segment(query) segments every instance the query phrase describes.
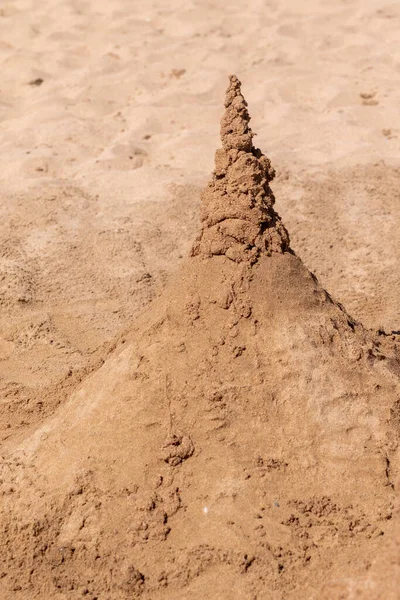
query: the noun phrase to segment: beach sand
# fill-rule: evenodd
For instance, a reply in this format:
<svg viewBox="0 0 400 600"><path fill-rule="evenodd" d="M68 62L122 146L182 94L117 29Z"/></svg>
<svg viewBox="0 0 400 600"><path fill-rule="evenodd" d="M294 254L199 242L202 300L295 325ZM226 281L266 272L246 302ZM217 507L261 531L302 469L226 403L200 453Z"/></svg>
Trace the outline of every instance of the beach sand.
<svg viewBox="0 0 400 600"><path fill-rule="evenodd" d="M395 364L399 330L400 248L400 120L400 51L398 47L400 8L396 3L320 0L307 3L284 1L218 2L150 2L55 0L14 0L0 6L0 118L1 122L0 281L0 432L3 455L8 455L32 436L106 363L129 333L134 319L145 312L186 258L199 227L200 193L212 172L214 151L219 145L218 124L223 112L222 102L230 73L236 73L242 82L256 136L254 143L269 157L277 174L271 185L276 198L275 207L290 233L291 246L332 297L368 330L381 332L380 340ZM330 587L327 598L379 597L396 598L364 578ZM223 582L213 597L248 597L241 587L225 595ZM168 597L202 597L201 586L190 595ZM392 484L398 475L393 465Z"/></svg>

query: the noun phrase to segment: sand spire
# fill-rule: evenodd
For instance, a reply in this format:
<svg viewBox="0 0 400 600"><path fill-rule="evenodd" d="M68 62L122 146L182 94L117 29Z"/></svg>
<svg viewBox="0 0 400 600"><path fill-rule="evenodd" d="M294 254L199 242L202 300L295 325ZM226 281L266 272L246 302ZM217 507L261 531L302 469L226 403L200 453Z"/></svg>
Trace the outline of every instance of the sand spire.
<svg viewBox="0 0 400 600"><path fill-rule="evenodd" d="M268 158L258 149L254 147L252 142L253 134L249 126L250 117L247 108L247 103L241 92L241 84L236 76L232 74L225 98L225 112L221 120L221 137L222 147L216 151L213 178L202 194L201 213L202 229L193 247L192 255L224 255L236 262L256 262L261 253L286 252L289 248L289 236L279 217L273 208L275 200L269 185L275 173Z"/></svg>
<svg viewBox="0 0 400 600"><path fill-rule="evenodd" d="M222 149L217 151L214 178L203 194L203 229L195 251L199 255L183 262L150 307L134 320L131 330L97 371L85 378L53 415L3 449L0 483L0 599L145 600L240 598L308 598L312 589L319 600L349 598L362 577L378 552L382 553L379 574L389 562L396 577L398 544L391 549L383 543L393 526L394 477L400 472L400 413L398 385L382 353L366 332L332 300L295 254L288 252L288 236L273 208L273 196L268 184L273 174L269 161L252 146L249 118L238 80L232 76L222 123ZM378 598L399 598L396 592Z"/></svg>

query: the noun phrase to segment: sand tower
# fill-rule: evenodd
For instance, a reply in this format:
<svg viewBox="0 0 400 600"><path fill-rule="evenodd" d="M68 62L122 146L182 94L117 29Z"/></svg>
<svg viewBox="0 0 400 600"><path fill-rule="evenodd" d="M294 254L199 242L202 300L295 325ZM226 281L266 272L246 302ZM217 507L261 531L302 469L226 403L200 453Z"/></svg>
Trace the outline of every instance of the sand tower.
<svg viewBox="0 0 400 600"><path fill-rule="evenodd" d="M98 371L87 378L64 406L4 460L1 488L1 590L4 598L130 598L173 599L267 598L273 600L306 598L322 589L334 599L334 581L365 576L367 566L381 549L383 537L390 531L399 421L395 412L399 383L387 367L385 357L367 333L329 295L289 247L289 237L274 208L274 197L269 186L274 174L269 160L253 144L246 104L237 77L230 77L221 127L222 148L216 151L215 172L201 199L201 230L190 254L160 296L132 326L130 335Z"/></svg>

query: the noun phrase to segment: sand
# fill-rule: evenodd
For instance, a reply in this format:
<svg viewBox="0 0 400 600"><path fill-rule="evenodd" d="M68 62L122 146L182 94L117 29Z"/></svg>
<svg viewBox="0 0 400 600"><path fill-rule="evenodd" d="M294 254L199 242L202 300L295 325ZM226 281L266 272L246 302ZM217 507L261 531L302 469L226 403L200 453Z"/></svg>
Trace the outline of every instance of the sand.
<svg viewBox="0 0 400 600"><path fill-rule="evenodd" d="M273 183L279 211L291 234L292 246L331 293L368 327L398 330L399 249L398 150L397 24L400 10L394 5L354 2L252 3L245 14L241 3L231 3L229 14L218 4L201 2L193 5L135 4L96 2L9 2L0 8L1 50L2 191L0 241L1 280L0 367L2 397L6 399L1 416L1 439L14 440L48 415L106 357L109 348L188 252L196 231L199 195L213 165L213 148L217 147L221 101L229 72L237 72L245 85L257 134L257 144L266 151L278 173Z"/></svg>
<svg viewBox="0 0 400 600"><path fill-rule="evenodd" d="M0 9L2 81L0 103L4 139L2 145L0 375L2 406L1 417L6 495L17 484L16 514L23 529L14 535L19 551L3 571L4 597L67 597L148 594L152 597L203 597L206 588L217 598L263 594L299 593L292 583L297 580L303 597L388 597L385 557L397 555L391 524L397 471L392 430L397 418L387 378L396 375L396 335L384 335L399 329L398 136L396 68L398 8L374 3L252 4L250 12L235 3L229 13L217 5L127 7L121 3L13 2ZM198 226L198 198L210 172L228 72L236 71L245 86L258 142L278 172L272 185L277 209L290 233L291 247L318 277L321 283L366 329L356 347L380 344L386 367L382 382L363 370L363 393L346 374L355 359L353 344L339 342L342 364L336 376L372 403L372 391L380 385L379 407L347 434L357 449L372 427L373 437L390 435L370 455L368 492L356 504L327 480L317 490L307 478L295 498L283 489L287 523L277 528L275 515L260 523L269 533L271 574L265 569L252 519L242 525L249 549L242 536L228 540L229 552L200 540L205 506L183 519L186 503L199 497L177 490L165 474L157 473L153 482L134 483L133 471L116 495L119 499L143 486L130 511L144 510L155 548L174 533L194 546L179 551L182 563L173 569L166 551L158 585L153 582L152 550L134 565L110 557L116 540L102 548L100 578L91 544L79 569L72 559L81 523L87 521L88 539L97 540L90 512L111 485L107 480L100 489L86 465L78 476L74 471L87 433L76 431L76 453L63 436L84 397L112 396L117 373L132 372L135 358L129 351L121 359L120 344L131 336L132 324L188 254ZM154 439L147 455L174 469L189 466L208 439L198 441L192 432L167 432L151 437L152 415L140 421L143 440ZM60 438L70 471L64 486L54 485L54 506L46 483L40 480L34 493L24 471L34 469L58 482L63 462L51 466L49 458L9 462L24 447L34 452L45 428ZM281 486L294 463L277 452L253 457L232 454L225 466L232 464L231 482L240 481L236 468L255 469L269 478L281 473ZM339 550L310 551L311 575L297 563L302 549L287 540L288 527L301 540L310 522L322 539L312 540L311 548L330 545L336 529L343 566L335 562ZM290 264L272 269L271 279L265 278L264 286L292 284L300 297L306 272ZM278 347L287 361L287 344L299 360L296 368L301 380L309 362L300 341L288 338ZM163 400L153 408L155 424L167 396L174 401L173 381L163 374ZM38 518L20 501L24 494L33 505L44 490L51 500L37 503ZM91 422L91 438L102 437L104 416ZM231 343L236 362L246 355L247 342ZM104 469L113 470L116 441L109 449ZM333 568L325 592L318 577ZM108 579L113 572L124 591L115 591ZM323 446L316 454L319 468L326 462ZM282 319L296 313L287 299ZM235 423L239 416L232 413L215 419ZM195 472L215 473L200 460ZM338 427L344 418L332 409L331 418ZM247 494L251 498L263 496L256 484ZM188 313L198 314L198 292ZM131 430L125 432L125 451L131 442ZM254 437L254 432L241 440L242 448ZM345 335L330 331L325 341ZM29 582L30 561L38 561ZM225 401L217 399L217 410L223 412ZM295 487L296 477L292 470L288 480ZM217 303L229 302L229 290ZM56 546L61 533L68 543ZM140 535L131 523L131 538ZM51 552L40 550L51 540ZM127 536L115 537L123 546Z"/></svg>

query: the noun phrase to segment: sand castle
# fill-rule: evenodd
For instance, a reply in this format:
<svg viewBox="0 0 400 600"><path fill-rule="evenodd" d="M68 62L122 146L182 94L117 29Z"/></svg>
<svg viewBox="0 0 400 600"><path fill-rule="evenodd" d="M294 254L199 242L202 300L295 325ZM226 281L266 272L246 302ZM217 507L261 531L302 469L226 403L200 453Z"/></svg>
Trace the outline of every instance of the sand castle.
<svg viewBox="0 0 400 600"><path fill-rule="evenodd" d="M201 229L190 256L160 296L133 325L131 333L111 358L83 384L64 406L6 459L1 489L2 594L4 598L150 598L268 598L272 600L317 597L336 598L349 578L366 578L366 566L383 547L383 538L391 529L399 426L395 410L399 383L386 366L385 356L365 331L327 293L289 247L289 237L274 208L274 198L269 185L274 173L269 160L253 147L248 113L237 77L230 78L221 130L222 148L217 151L214 177L202 196Z"/></svg>

